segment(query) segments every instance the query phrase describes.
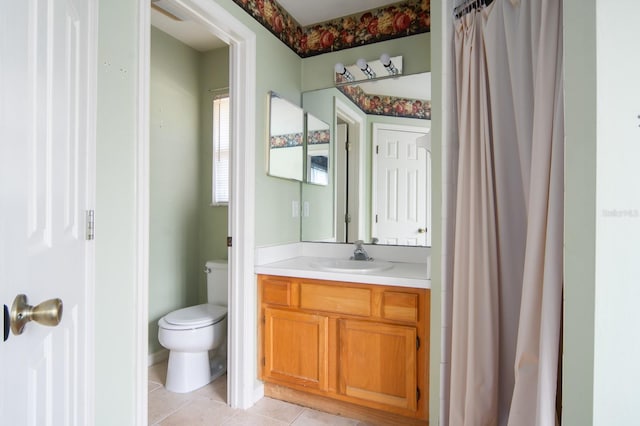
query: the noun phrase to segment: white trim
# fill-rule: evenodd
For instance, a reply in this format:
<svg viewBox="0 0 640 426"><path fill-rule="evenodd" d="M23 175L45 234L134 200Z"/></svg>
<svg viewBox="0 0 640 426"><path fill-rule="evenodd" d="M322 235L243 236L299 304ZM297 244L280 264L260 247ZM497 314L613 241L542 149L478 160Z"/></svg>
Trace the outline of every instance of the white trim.
<svg viewBox="0 0 640 426"><path fill-rule="evenodd" d="M99 41L98 24L99 6L97 0L93 0L87 3L89 20L88 25L89 45L87 49L87 96L91 110L87 113L86 134L89 149L87 153L87 172L88 184L86 201L86 209L95 211L97 191L97 124L98 48ZM87 268L86 272L85 313L84 338L84 378L83 389L86 394L84 412L84 424L95 425L96 375L95 369L96 345L96 336L95 332L96 322L96 257L95 240L86 243Z"/></svg>
<svg viewBox="0 0 640 426"><path fill-rule="evenodd" d="M234 408L248 408L264 395L263 384L257 380L257 332L256 293L253 257L255 228L255 136L256 114L256 35L214 0L174 0L170 3L180 8L183 12L230 46L230 92L232 100L232 125L231 202L229 206L230 228L234 243L230 251L229 309L228 404ZM148 205L149 184L146 167L148 167L148 124L140 119L148 120L149 109L148 102L143 102L140 106L138 141L138 153L144 157L137 164L139 209ZM138 312L148 312L148 254L144 260L142 254L148 247L148 236L141 231L148 229L149 220L148 212L137 211L142 220L138 234L138 254L137 258L138 280L137 295L145 294L136 301ZM136 374L136 391L145 395L136 397L137 422L146 417L147 407L146 401L147 383L141 383L142 374ZM148 101L149 65L144 69L140 69L139 98ZM148 354L147 339L136 343L136 366L146 364ZM140 62L149 61L149 39L140 36L139 45ZM140 13L139 23L141 33L148 32L150 23L148 12ZM136 326L140 335L145 334L148 326L148 318L140 314ZM141 8L148 8L148 3L140 1Z"/></svg>
<svg viewBox="0 0 640 426"><path fill-rule="evenodd" d="M136 353L134 370L136 391L134 396L135 424L142 426L148 424L148 365L146 361L146 355L148 351L148 324L149 320L148 307L149 285L149 212L150 183L149 168L150 147L149 126L150 47L150 9L148 1L140 0L138 4L139 19L138 36L138 71L137 80L138 90L136 102L137 106L137 119L136 174L135 190L136 196L136 287L135 291L136 317L136 325L134 333Z"/></svg>
<svg viewBox="0 0 640 426"><path fill-rule="evenodd" d="M335 112L334 123L336 123L338 116L349 124L358 126L358 135L357 148L354 152L357 156L356 162L357 166L354 171L357 177L357 198L353 206L352 223L356 224L358 239L362 239L365 234L365 220L364 213L366 209L361 207L365 205L365 192L364 182L366 181L364 164L365 158L366 136L366 120L360 116L350 107L345 103L336 97L334 97L335 101ZM334 220L338 221L337 212L334 215ZM334 200L334 205L337 205L337 200ZM335 150L340 149L336 145ZM335 154L338 155L338 150Z"/></svg>

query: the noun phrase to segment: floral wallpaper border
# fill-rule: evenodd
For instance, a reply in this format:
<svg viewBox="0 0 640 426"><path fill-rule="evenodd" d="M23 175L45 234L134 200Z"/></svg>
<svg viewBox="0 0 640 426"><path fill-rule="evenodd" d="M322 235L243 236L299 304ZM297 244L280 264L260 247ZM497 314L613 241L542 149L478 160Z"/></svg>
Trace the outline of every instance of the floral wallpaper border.
<svg viewBox="0 0 640 426"><path fill-rule="evenodd" d="M322 130L308 131L307 134L307 144L313 145L322 144L326 144L330 143L330 129Z"/></svg>
<svg viewBox="0 0 640 426"><path fill-rule="evenodd" d="M270 147L271 149L292 147L301 146L303 145L303 133L290 133L292 134L274 135L270 136Z"/></svg>
<svg viewBox="0 0 640 426"><path fill-rule="evenodd" d="M427 100L409 99L390 96L374 95L367 94L358 86L338 86L337 88L364 112L367 114L422 119L431 120L431 102Z"/></svg>
<svg viewBox="0 0 640 426"><path fill-rule="evenodd" d="M309 57L325 53L364 45L430 31L430 0L407 0L387 6L305 27L300 26L287 11L274 0L232 0L239 6L271 32L301 57Z"/></svg>

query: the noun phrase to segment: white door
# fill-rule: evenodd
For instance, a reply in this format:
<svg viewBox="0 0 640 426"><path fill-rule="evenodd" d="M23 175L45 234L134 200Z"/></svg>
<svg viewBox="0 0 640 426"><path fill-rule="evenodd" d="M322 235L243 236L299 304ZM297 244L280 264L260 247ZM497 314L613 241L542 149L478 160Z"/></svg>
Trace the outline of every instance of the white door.
<svg viewBox="0 0 640 426"><path fill-rule="evenodd" d="M95 0L1 0L0 5L0 306L10 309L17 294L26 294L28 304L36 305L48 299L60 298L64 304L59 326L45 326L29 321L20 335L11 333L6 340L0 338L0 425L86 425L92 422L93 386L87 383L92 376L91 357L93 321L87 307L93 306L93 242L86 240L85 213L93 202L95 119L95 16L97 6Z"/></svg>
<svg viewBox="0 0 640 426"><path fill-rule="evenodd" d="M378 238L379 244L402 245L429 245L429 201L428 187L430 156L429 135L421 132L374 127L375 145L374 149L372 199L372 237Z"/></svg>

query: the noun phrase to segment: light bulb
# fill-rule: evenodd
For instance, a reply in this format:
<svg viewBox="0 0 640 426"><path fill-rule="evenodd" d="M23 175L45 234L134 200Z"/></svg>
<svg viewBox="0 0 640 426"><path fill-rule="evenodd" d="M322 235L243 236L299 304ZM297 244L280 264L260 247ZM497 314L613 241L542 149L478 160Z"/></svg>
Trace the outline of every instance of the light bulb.
<svg viewBox="0 0 640 426"><path fill-rule="evenodd" d="M354 77L353 76L342 63L336 63L334 67L335 72L340 76L339 78L345 81L349 82L354 81ZM337 82L342 82L339 80L337 80Z"/></svg>
<svg viewBox="0 0 640 426"><path fill-rule="evenodd" d="M387 71L390 75L396 75L400 72L398 70L391 60L390 56L385 53L380 56L380 61L384 66Z"/></svg>
<svg viewBox="0 0 640 426"><path fill-rule="evenodd" d="M362 71L368 79L371 79L376 77L376 75L372 68L369 65L366 60L365 60L361 58L357 60L357 65Z"/></svg>

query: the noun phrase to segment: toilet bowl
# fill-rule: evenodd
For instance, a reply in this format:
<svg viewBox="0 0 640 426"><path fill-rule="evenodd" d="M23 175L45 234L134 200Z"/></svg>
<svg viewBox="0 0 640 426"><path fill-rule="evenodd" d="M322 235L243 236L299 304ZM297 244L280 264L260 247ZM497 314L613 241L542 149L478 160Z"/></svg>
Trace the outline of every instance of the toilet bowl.
<svg viewBox="0 0 640 426"><path fill-rule="evenodd" d="M167 372L166 389L173 392L186 393L206 385L226 371L226 343L227 325L227 307L209 304L203 304L174 311L158 321L159 328L158 339L162 346L170 351ZM209 352L218 348L214 357L210 361Z"/></svg>
<svg viewBox="0 0 640 426"><path fill-rule="evenodd" d="M214 303L207 303L176 310L162 317L158 322L158 339L161 345L169 350L169 358L167 370L166 389L173 392L182 393L190 392L208 384L226 372L227 347L226 343L227 333L227 306ZM214 293L221 294L224 285L224 297L226 297L227 276L227 268L226 261L209 261L205 269L207 273L208 301L220 300L212 297ZM214 287L220 287L221 291L215 291Z"/></svg>

